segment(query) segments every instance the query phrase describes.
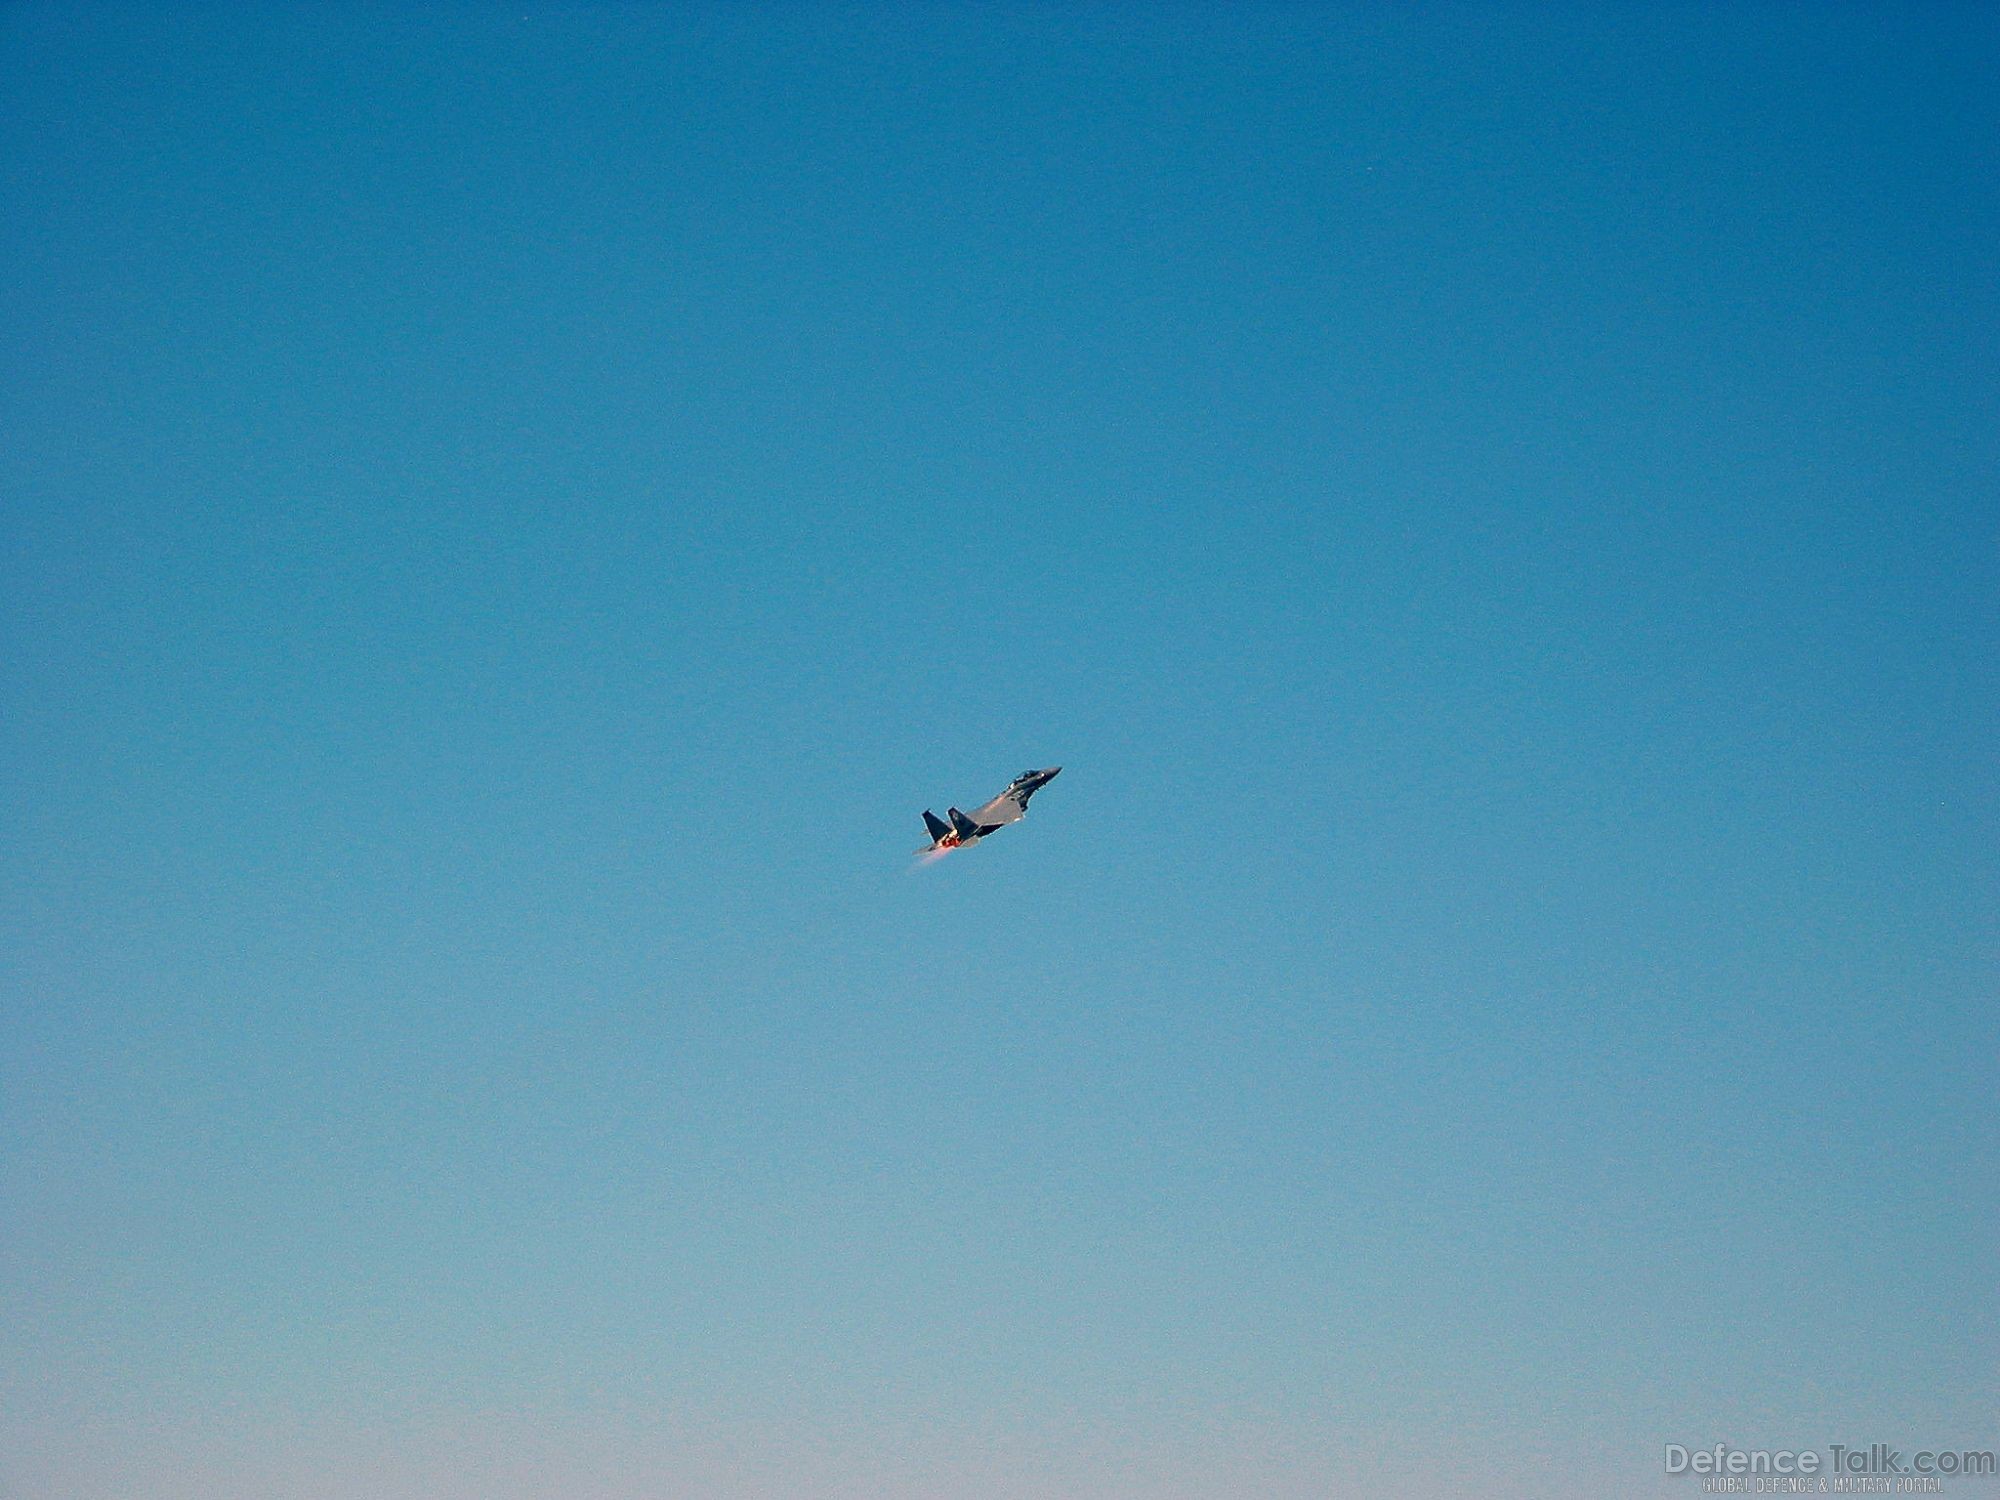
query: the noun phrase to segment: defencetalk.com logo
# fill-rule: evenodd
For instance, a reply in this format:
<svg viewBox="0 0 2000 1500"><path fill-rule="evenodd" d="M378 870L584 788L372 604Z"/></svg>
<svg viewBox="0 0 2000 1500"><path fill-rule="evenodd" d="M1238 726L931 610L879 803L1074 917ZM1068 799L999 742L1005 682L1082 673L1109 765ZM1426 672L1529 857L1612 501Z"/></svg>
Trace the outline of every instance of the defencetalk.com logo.
<svg viewBox="0 0 2000 1500"><path fill-rule="evenodd" d="M1672 1443L1665 1445L1665 1471L1668 1476L1697 1476L1701 1493L1782 1494L1897 1494L1942 1493L1944 1476L1995 1476L1996 1456L1992 1450L1902 1450L1881 1442L1863 1446L1831 1445L1826 1449L1741 1449L1722 1442L1696 1448Z"/></svg>

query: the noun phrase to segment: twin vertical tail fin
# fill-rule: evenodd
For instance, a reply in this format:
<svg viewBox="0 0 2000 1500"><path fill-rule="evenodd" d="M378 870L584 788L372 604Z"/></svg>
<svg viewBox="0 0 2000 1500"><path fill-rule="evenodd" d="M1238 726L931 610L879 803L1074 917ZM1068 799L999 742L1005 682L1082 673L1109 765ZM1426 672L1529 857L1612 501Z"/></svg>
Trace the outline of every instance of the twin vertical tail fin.
<svg viewBox="0 0 2000 1500"><path fill-rule="evenodd" d="M980 827L956 807L952 807L947 809L952 829L962 841L978 837L980 833Z"/></svg>
<svg viewBox="0 0 2000 1500"><path fill-rule="evenodd" d="M934 845L953 831L950 826L927 809L923 814L924 822Z"/></svg>

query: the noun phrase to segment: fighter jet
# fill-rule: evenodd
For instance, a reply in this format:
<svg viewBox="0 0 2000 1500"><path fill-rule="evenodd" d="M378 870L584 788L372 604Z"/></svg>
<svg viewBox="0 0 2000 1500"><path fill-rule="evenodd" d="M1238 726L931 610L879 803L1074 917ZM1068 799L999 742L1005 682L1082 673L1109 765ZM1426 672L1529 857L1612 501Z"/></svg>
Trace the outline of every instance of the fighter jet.
<svg viewBox="0 0 2000 1500"><path fill-rule="evenodd" d="M951 849L969 846L1005 825L1023 819L1031 796L1062 770L1060 766L1041 770L1029 770L1014 779L1001 794L967 815L954 806L948 809L948 823L926 808L922 817L933 842L915 852L921 855L939 855Z"/></svg>

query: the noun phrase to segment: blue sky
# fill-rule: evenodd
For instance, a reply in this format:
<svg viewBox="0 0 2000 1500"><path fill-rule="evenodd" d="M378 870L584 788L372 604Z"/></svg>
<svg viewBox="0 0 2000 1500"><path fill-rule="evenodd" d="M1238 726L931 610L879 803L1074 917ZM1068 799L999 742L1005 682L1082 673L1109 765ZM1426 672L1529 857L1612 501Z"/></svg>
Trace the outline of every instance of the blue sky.
<svg viewBox="0 0 2000 1500"><path fill-rule="evenodd" d="M1978 8L1696 8L356 7L131 9L26 4L3 15L0 552L0 1224L0 1483L19 1496L1664 1495L1663 1444L1995 1446L1995 777L2000 26ZM917 872L918 814L1063 764L1022 828Z"/></svg>

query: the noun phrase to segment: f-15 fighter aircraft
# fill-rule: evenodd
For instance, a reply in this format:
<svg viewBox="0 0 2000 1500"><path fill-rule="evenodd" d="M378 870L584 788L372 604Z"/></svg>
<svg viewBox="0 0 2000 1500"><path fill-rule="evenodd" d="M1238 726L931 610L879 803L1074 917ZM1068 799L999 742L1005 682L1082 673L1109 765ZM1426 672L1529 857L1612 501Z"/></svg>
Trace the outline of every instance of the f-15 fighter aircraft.
<svg viewBox="0 0 2000 1500"><path fill-rule="evenodd" d="M922 817L933 842L915 853L927 855L941 854L951 849L969 846L1003 826L1021 819L1033 794L1055 777L1063 769L1059 766L1041 770L1029 770L1016 777L1000 795L968 814L955 807L948 808L948 822L937 817L927 808Z"/></svg>

